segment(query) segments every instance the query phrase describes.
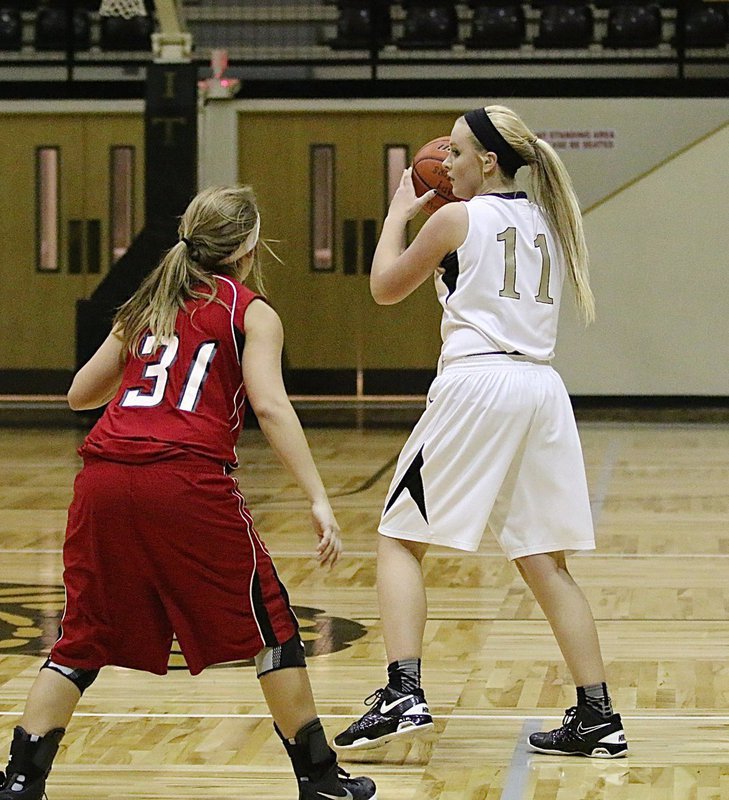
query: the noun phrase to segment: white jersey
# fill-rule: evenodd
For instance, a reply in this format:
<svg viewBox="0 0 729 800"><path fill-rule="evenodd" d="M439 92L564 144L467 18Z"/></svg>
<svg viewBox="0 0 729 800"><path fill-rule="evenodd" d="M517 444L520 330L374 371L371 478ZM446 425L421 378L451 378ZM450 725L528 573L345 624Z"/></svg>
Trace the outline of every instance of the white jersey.
<svg viewBox="0 0 729 800"><path fill-rule="evenodd" d="M478 195L465 203L468 214L468 232L461 246L445 259L434 281L443 312L441 326L442 346L441 363L460 357L494 352L522 354L541 361L553 359L565 265L560 245L552 234L540 207L529 201L524 191L502 194Z"/></svg>

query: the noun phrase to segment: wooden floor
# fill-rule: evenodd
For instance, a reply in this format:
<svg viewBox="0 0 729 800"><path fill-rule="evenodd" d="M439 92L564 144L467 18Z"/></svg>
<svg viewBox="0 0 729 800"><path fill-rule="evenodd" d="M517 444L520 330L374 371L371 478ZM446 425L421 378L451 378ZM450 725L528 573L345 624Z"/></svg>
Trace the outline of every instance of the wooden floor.
<svg viewBox="0 0 729 800"><path fill-rule="evenodd" d="M714 800L729 796L729 425L581 424L599 551L571 559L572 570L590 599L598 623L614 701L623 718L632 750L629 758L609 762L528 754L525 735L541 726L554 726L575 697L573 687L542 615L514 569L487 536L478 555L436 551L426 561L431 615L426 631L424 683L437 724L434 738L414 745L393 745L344 766L376 778L380 800ZM50 800L178 800L208 798L291 800L297 796L287 760L274 734L251 666L215 668L196 678L177 668L164 678L108 667L83 699L65 740L49 783ZM312 680L324 724L330 735L363 711L362 700L383 682L384 656L374 588L376 523L395 458L407 430L311 429L307 432L346 537L347 555L331 575L318 571L311 557L312 542L305 506L256 431L243 434L241 483L303 623ZM63 603L60 548L82 430L13 428L0 430L0 754L4 764L8 739L54 631Z"/></svg>

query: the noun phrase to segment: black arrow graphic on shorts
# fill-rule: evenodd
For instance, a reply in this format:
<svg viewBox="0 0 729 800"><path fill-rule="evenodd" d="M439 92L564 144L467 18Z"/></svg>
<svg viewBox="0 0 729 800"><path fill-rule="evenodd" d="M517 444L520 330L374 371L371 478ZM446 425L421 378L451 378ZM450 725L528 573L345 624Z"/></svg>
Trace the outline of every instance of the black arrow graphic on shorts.
<svg viewBox="0 0 729 800"><path fill-rule="evenodd" d="M389 510L402 492L407 489L417 506L426 522L428 521L424 495L424 489L421 471L424 463L423 454L424 444L407 469L398 485L393 492L385 507L385 511Z"/></svg>

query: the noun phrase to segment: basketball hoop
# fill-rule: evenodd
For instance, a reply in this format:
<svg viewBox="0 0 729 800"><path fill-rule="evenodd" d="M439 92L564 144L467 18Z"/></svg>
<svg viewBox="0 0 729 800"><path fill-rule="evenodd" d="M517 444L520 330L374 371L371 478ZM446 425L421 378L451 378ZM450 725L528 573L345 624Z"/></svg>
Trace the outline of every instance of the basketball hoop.
<svg viewBox="0 0 729 800"><path fill-rule="evenodd" d="M147 16L144 0L101 0L99 11L100 16L113 17L121 17L125 19L130 19L137 16Z"/></svg>
<svg viewBox="0 0 729 800"><path fill-rule="evenodd" d="M184 17L182 11L182 0L154 0L154 4L149 8L154 10L156 24L159 30L151 36L152 51L155 63L188 63L191 57L192 47L192 36L185 28ZM144 0L100 0L99 14L103 17L114 17L126 19L148 15Z"/></svg>

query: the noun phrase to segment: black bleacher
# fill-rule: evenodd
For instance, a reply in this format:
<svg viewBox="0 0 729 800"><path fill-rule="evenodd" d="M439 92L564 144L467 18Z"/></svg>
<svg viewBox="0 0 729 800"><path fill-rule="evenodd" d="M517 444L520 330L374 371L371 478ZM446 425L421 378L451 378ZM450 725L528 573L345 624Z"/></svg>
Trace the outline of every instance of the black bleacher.
<svg viewBox="0 0 729 800"><path fill-rule="evenodd" d="M184 0L184 17L195 44L192 57L204 79L208 74L212 47L227 49L230 74L248 83L289 77L293 82L334 79L337 68L346 66L353 76L374 79L390 77L388 70L413 81L435 78L434 63L457 74L458 66L468 67L470 78L493 76L493 68L503 66L498 75L508 77L512 65L520 65L520 76L546 78L550 64L560 64L561 74L578 79L610 77L610 64L633 67L631 77L704 77L729 77L729 3L721 0L443 0L283 0L265 5L256 0ZM94 69L92 79L115 81L136 68L140 82L152 57L152 34L157 30L154 13L129 20L98 15L98 0L0 0L0 64L53 64L71 84L75 67L82 65L87 76Z"/></svg>

